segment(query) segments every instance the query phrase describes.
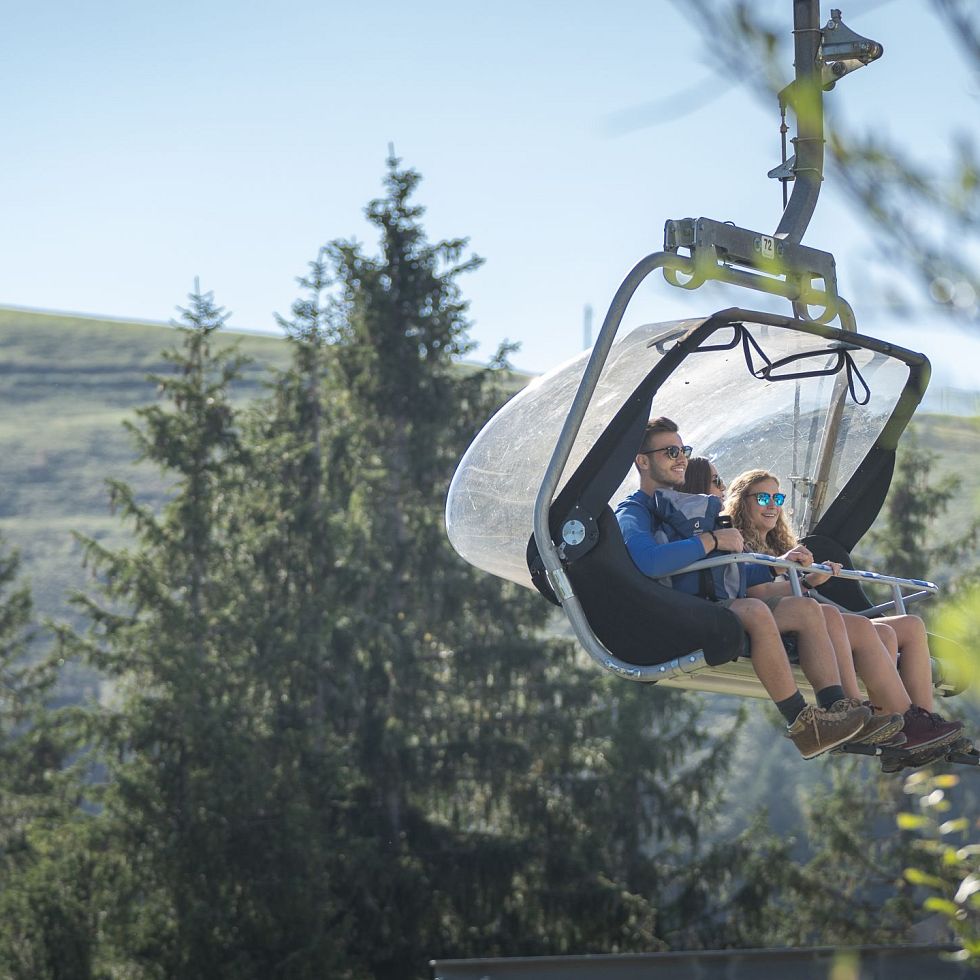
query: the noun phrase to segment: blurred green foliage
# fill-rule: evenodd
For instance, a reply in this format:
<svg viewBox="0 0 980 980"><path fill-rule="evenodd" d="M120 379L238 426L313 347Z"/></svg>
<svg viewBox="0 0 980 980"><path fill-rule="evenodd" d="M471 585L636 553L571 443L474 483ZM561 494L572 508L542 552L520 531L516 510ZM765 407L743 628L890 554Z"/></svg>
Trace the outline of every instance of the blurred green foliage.
<svg viewBox="0 0 980 980"><path fill-rule="evenodd" d="M905 780L905 791L914 809L898 814L896 821L898 828L915 836L914 847L922 860L904 870L905 880L926 894L922 907L928 912L941 916L948 924L961 947L953 958L980 966L980 820L975 815L950 818L951 805L948 795L959 783L959 776L952 774L936 774L919 770Z"/></svg>

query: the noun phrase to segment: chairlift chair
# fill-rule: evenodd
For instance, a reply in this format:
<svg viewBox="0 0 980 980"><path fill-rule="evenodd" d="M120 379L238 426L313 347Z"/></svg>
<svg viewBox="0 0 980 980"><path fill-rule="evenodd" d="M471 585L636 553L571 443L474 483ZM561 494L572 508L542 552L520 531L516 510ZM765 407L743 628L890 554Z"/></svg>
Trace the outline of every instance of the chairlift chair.
<svg viewBox="0 0 980 980"><path fill-rule="evenodd" d="M765 691L744 659L746 637L735 615L718 605L671 589L643 575L631 561L610 506L636 488L632 466L648 418L663 414L677 421L684 438L728 476L762 465L784 477L787 518L818 559L844 562L880 512L892 477L899 440L926 390L931 370L926 356L859 332L851 306L838 293L833 255L800 244L823 179L822 121L817 111L799 117L796 156L773 174L795 184L778 229L770 236L706 218L667 221L663 249L640 261L618 289L593 348L532 382L486 423L459 464L447 498L446 523L451 542L465 560L493 574L539 591L563 609L581 645L601 667L629 680L694 690L765 698ZM710 279L790 300L792 316L734 307L704 317L643 325L615 341L626 307L639 285L657 269L673 285L693 290ZM836 78L880 55L882 47L845 29L838 10L821 31L818 0L794 0L797 87L828 88ZM848 571L819 590L844 609L874 615L933 594L933 583L859 571ZM863 588L870 580L889 586L891 602L876 607ZM957 680L936 672L936 686L943 695L957 692ZM813 693L797 668L801 691Z"/></svg>

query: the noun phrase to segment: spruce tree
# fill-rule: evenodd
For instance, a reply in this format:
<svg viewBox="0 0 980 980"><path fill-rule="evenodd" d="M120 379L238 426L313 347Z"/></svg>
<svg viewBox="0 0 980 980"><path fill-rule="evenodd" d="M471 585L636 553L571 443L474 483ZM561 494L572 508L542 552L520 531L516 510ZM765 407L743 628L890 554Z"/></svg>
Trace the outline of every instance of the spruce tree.
<svg viewBox="0 0 980 980"><path fill-rule="evenodd" d="M503 350L487 370L461 375L456 362L471 349L458 277L478 267L462 238L429 244L420 222L422 209L410 201L420 177L389 158L385 197L370 204L366 214L380 234L380 256L369 256L357 242L336 241L325 249L330 268L314 266L314 292L332 281L334 304L300 306L305 315L320 308L329 327L332 357L325 395L335 410L335 478L326 477L346 526L333 540L334 560L346 584L334 592L347 646L330 650L351 679L337 737L348 735L357 775L347 834L352 957L376 977L403 976L408 965L421 976L426 958L436 955L524 954L642 949L657 945L662 910L696 851L703 824L691 802L707 817L718 799L726 751L698 733L699 708L680 694L639 689L601 679L567 643L545 642L540 635L549 606L524 591L475 571L453 554L443 528L444 496L457 461L477 429L499 404Z"/></svg>
<svg viewBox="0 0 980 980"><path fill-rule="evenodd" d="M113 871L111 888L102 897L108 909L103 956L112 969L166 977L271 977L306 943L317 943L315 930L292 935L285 916L301 903L279 909L289 884L279 878L279 844L289 838L290 793L283 798L279 779L295 779L296 757L281 767L282 751L269 752L269 726L291 693L263 682L248 611L251 591L237 504L249 459L229 390L244 363L234 350L216 343L225 315L208 294L194 293L178 328L181 344L167 354L174 371L154 378L163 402L141 410L131 428L142 458L157 464L174 485L171 498L159 515L140 504L129 486L112 483L111 498L133 531L133 547L110 552L93 540L85 541L86 555L99 577L99 594L79 599L93 623L90 635L74 638L74 646L105 673L111 690L93 725L106 765L99 820L113 846L105 861ZM332 911L319 901L316 914L329 916ZM330 955L320 949L320 962L330 969Z"/></svg>
<svg viewBox="0 0 980 980"><path fill-rule="evenodd" d="M58 699L59 657L42 648L43 637L34 625L30 590L18 581L19 557L0 544L0 973L15 980L93 977L98 913L91 905L95 869L93 838L83 814L78 809L86 761L66 714L49 710Z"/></svg>
<svg viewBox="0 0 980 980"><path fill-rule="evenodd" d="M498 829L512 771L527 771L527 711L513 710L525 691L537 706L547 664L525 631L542 617L523 596L475 574L451 552L442 524L444 494L461 451L490 409L489 371L462 377L454 362L471 349L457 278L480 264L477 258L462 259L465 240L428 243L419 221L423 209L409 202L420 178L390 158L385 198L369 204L367 216L380 232L381 256L367 256L355 242L335 242L327 248L338 290L331 324L336 372L329 393L350 411L341 436L350 468L347 494L339 499L347 524L342 568L349 585L344 611L356 666L348 717L353 760L362 778L352 808L351 900L356 910L352 954L377 976L400 975L408 962L418 971L437 946L449 947L472 930L493 932L511 893L517 853L527 847L522 833L515 845ZM460 872L460 861L490 887L475 890Z"/></svg>
<svg viewBox="0 0 980 980"><path fill-rule="evenodd" d="M955 584L953 570L966 560L966 572L974 572L977 535L980 523L977 519L949 534L945 529L937 535L937 527L953 499L961 492L962 480L958 475L947 476L939 486L932 477L938 455L922 446L915 428L911 427L906 433L898 453L895 473L879 522L867 538L868 545L876 552L876 566L887 573L906 578L929 578L936 574L943 584Z"/></svg>

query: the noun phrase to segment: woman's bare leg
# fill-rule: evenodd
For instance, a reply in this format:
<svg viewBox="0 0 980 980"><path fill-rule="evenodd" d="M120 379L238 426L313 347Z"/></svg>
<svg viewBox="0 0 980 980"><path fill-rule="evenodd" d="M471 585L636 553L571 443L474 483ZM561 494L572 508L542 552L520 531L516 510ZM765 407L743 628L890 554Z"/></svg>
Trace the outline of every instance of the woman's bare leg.
<svg viewBox="0 0 980 980"><path fill-rule="evenodd" d="M823 615L828 634L833 645L838 669L845 696L860 701L864 699L857 681L855 665L855 658L842 615L836 607L820 603L819 609Z"/></svg>
<svg viewBox="0 0 980 980"><path fill-rule="evenodd" d="M781 599L772 615L780 631L797 633L800 666L816 692L828 687L841 684L834 646L827 631L826 622L817 602L809 598L792 596Z"/></svg>
<svg viewBox="0 0 980 980"><path fill-rule="evenodd" d="M912 704L895 664L871 620L854 614L843 614L843 620L853 654L857 672L865 684L871 701L889 713L904 714Z"/></svg>
<svg viewBox="0 0 980 980"><path fill-rule="evenodd" d="M899 652L898 671L907 692L912 702L930 712L934 710L931 660L926 630L923 622L918 616L905 615L884 618L872 621L875 626L881 625L894 631Z"/></svg>

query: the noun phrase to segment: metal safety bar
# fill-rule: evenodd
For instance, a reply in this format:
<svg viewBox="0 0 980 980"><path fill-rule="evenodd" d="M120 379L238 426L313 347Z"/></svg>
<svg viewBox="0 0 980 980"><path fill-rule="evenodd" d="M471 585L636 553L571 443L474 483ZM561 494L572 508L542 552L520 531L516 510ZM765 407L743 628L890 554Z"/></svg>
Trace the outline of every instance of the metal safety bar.
<svg viewBox="0 0 980 980"><path fill-rule="evenodd" d="M717 665L707 664L700 650L648 668L655 675L644 679L662 683L666 686L760 698L767 696L748 661L739 661ZM856 614L870 616L893 609L903 614L908 602L928 597L939 592L938 586L925 580L907 579L866 570L842 569L836 577L891 586L894 599ZM687 566L672 574L731 564L758 564L786 570L795 595L803 595L800 577L814 571L832 573L833 569L828 564L816 563L807 566L765 554L748 552L713 556ZM939 693L945 696L957 693L964 688L961 679L949 674L940 662L932 658L933 683ZM814 693L797 668L794 672L800 689L807 695ZM903 588L914 588L918 590L910 595L902 595Z"/></svg>
<svg viewBox="0 0 980 980"><path fill-rule="evenodd" d="M806 566L784 559L758 553L745 552L718 555L698 561L675 571L672 575L730 564L757 564L781 569L787 572L794 596L800 596L804 593L799 577L815 571L834 575L834 569L826 564L816 563ZM918 598L937 593L939 586L925 580L901 578L871 571L842 568L835 577L889 586L892 590L893 600L874 609L894 608L898 614L905 614L907 598L902 591L903 587L921 590L914 595Z"/></svg>

